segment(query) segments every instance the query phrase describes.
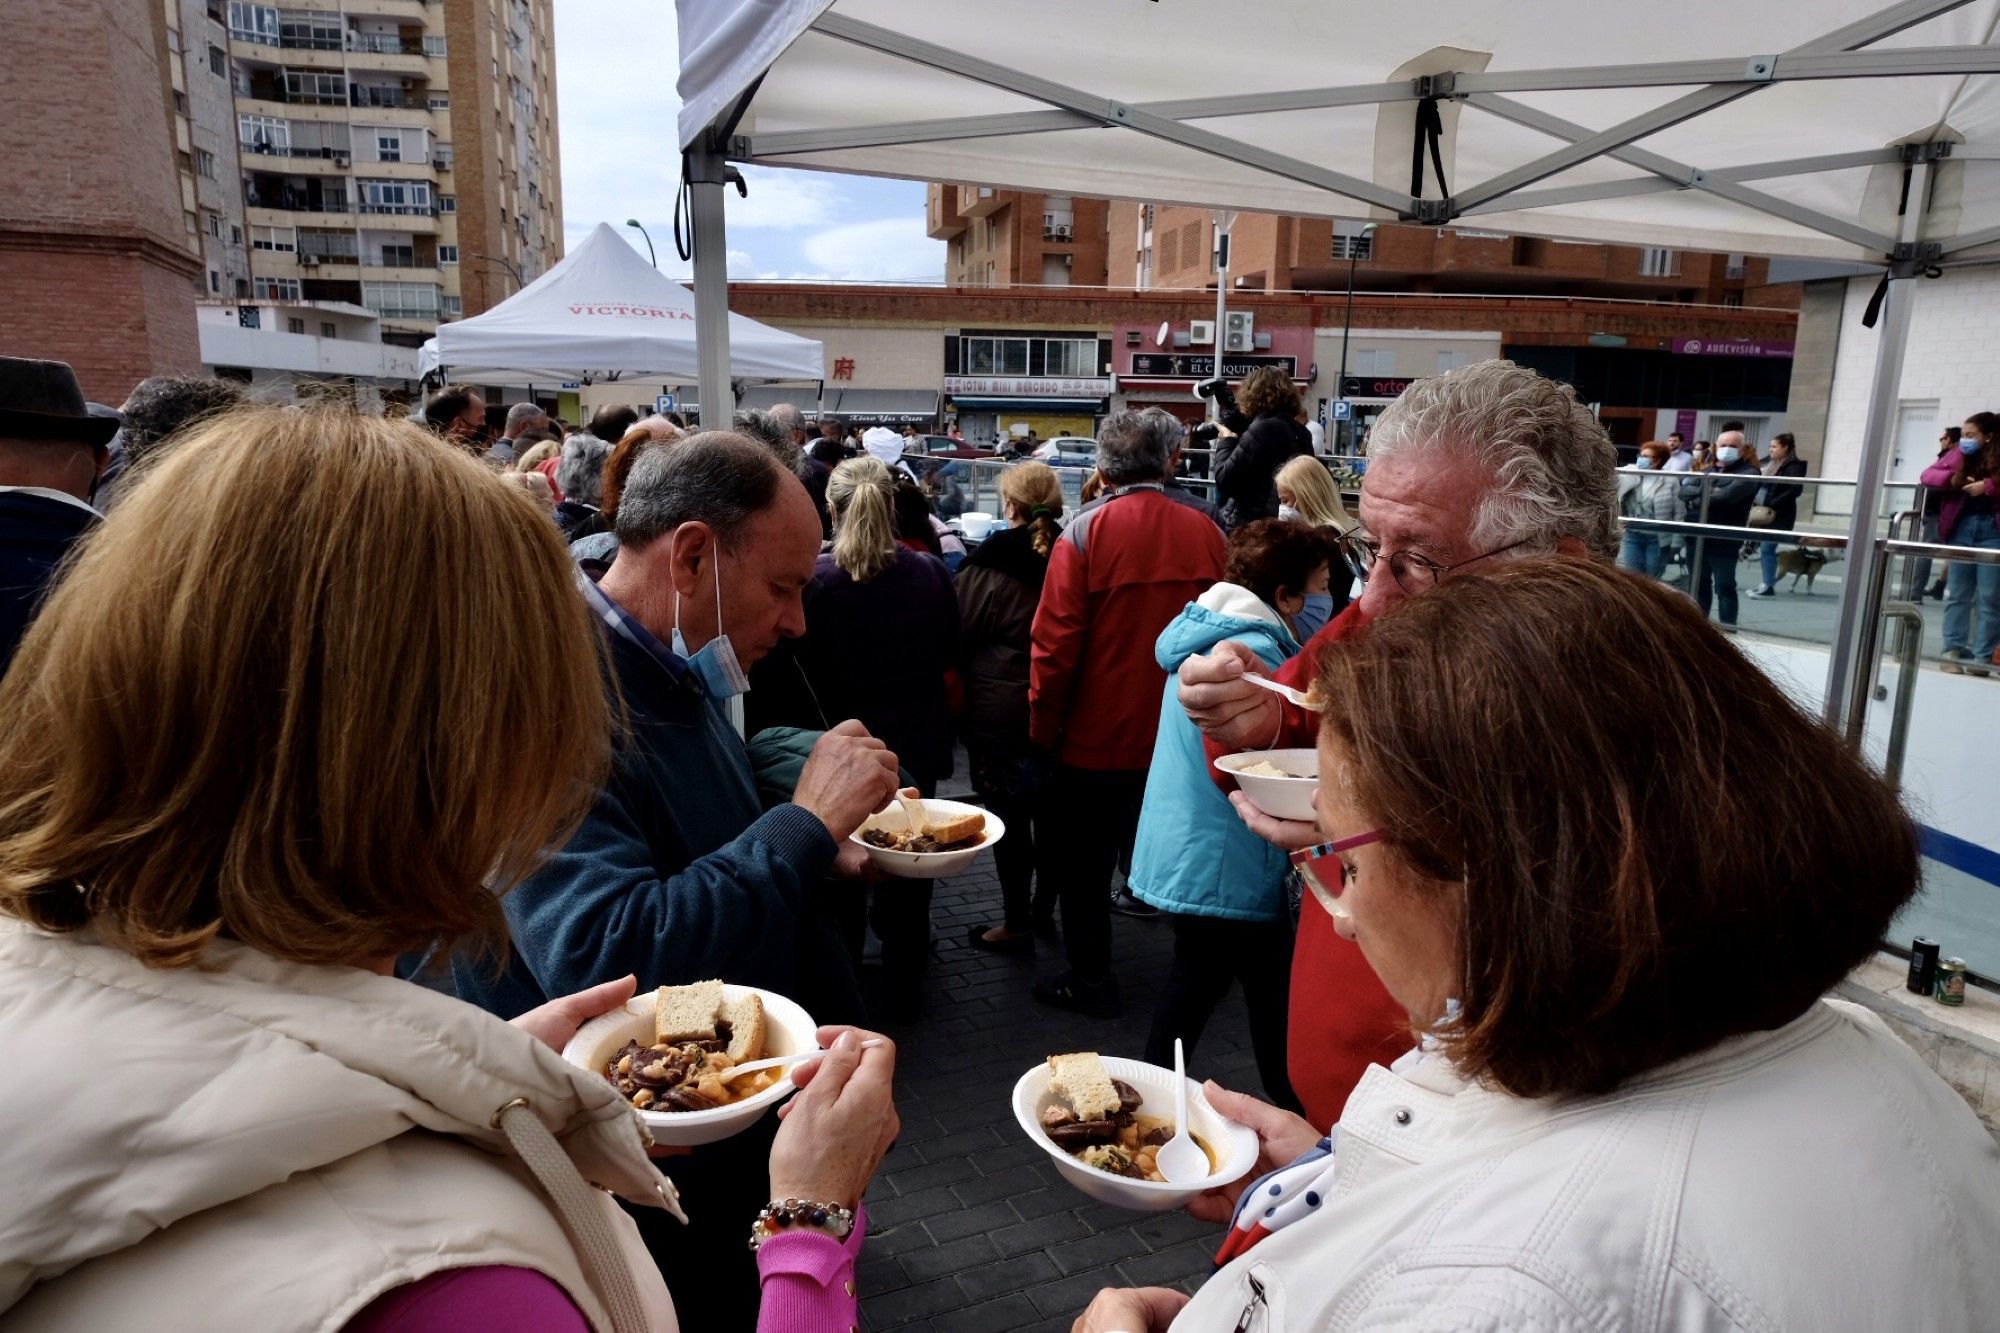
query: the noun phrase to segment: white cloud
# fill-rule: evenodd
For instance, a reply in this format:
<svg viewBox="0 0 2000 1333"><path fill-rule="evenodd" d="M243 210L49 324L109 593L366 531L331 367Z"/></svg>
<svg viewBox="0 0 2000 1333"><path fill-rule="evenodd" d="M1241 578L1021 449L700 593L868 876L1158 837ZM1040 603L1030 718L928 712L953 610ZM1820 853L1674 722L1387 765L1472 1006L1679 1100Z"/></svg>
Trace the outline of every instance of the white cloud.
<svg viewBox="0 0 2000 1333"><path fill-rule="evenodd" d="M939 280L943 273L946 246L925 236L926 219L915 215L836 225L807 238L801 248L808 262L836 279L886 282Z"/></svg>

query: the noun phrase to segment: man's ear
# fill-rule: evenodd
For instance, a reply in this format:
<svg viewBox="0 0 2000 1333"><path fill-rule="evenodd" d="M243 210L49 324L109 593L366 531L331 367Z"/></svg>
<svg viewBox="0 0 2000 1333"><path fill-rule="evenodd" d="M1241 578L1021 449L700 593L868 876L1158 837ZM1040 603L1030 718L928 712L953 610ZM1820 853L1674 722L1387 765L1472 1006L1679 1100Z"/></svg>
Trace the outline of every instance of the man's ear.
<svg viewBox="0 0 2000 1333"><path fill-rule="evenodd" d="M682 524L666 537L668 549L668 576L675 589L683 595L690 595L696 591L707 572L707 566L713 558L716 544L713 530L704 522L697 520Z"/></svg>

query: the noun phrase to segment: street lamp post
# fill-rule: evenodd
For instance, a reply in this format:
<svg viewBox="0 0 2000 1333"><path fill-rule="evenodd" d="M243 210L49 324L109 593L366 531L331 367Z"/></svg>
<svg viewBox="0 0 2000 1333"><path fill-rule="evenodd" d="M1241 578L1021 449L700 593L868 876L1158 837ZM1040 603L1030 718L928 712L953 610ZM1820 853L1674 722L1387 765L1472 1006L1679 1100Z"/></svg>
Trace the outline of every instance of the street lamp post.
<svg viewBox="0 0 2000 1333"><path fill-rule="evenodd" d="M1347 399L1345 385L1355 286L1356 268L1360 239L1370 237L1377 230L1377 224L1370 222L1364 226L1358 236L1349 238L1349 270L1339 372L1336 384L1337 400ZM1350 414L1345 426L1347 435L1351 437L1354 425L1350 407Z"/></svg>
<svg viewBox="0 0 2000 1333"><path fill-rule="evenodd" d="M649 262L657 269L657 263L656 254L648 233L641 223L635 219L628 219L625 226L638 230L648 246Z"/></svg>

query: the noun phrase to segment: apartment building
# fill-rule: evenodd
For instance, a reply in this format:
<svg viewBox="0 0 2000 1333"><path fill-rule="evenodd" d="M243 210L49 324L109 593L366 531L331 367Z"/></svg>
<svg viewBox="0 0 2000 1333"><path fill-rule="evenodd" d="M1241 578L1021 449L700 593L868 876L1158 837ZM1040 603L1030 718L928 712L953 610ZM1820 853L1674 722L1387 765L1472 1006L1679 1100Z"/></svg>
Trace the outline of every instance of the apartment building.
<svg viewBox="0 0 2000 1333"><path fill-rule="evenodd" d="M483 311L535 277L560 255L561 222L555 138L552 8L549 0L299 0L283 8L247 0L200 0L210 16L226 3L227 53L209 50L189 76L227 79L233 99L233 141L248 273L231 268L228 248L207 268L207 295L358 307L378 318L384 341L415 346L445 320ZM234 239L236 222L225 216L204 225L214 240Z"/></svg>
<svg viewBox="0 0 2000 1333"><path fill-rule="evenodd" d="M956 286L1080 285L1099 286L1106 284L1108 203L1098 200L998 190L987 187L932 184L927 187L927 234L947 242L946 280Z"/></svg>

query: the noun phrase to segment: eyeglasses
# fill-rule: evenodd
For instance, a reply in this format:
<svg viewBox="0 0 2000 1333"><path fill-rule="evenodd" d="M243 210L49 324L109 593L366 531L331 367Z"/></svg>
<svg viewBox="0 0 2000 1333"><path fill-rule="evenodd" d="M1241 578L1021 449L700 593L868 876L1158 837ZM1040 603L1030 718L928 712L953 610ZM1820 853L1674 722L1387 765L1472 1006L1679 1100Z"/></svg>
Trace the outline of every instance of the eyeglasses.
<svg viewBox="0 0 2000 1333"><path fill-rule="evenodd" d="M1371 830L1344 838L1293 851L1289 856L1290 863L1327 913L1337 919L1347 917L1347 913L1337 906L1337 900L1348 885L1353 873L1344 861L1336 860L1329 866L1327 860L1351 849L1380 841L1384 834L1379 830ZM1330 883L1326 877L1330 871L1337 872Z"/></svg>
<svg viewBox="0 0 2000 1333"><path fill-rule="evenodd" d="M1365 582L1378 561L1386 561L1391 577L1406 594L1416 595L1433 587L1448 573L1528 544L1534 539L1526 538L1448 565L1443 565L1418 552L1398 550L1383 556L1378 541L1356 528L1342 535L1336 540L1342 556L1355 576Z"/></svg>

